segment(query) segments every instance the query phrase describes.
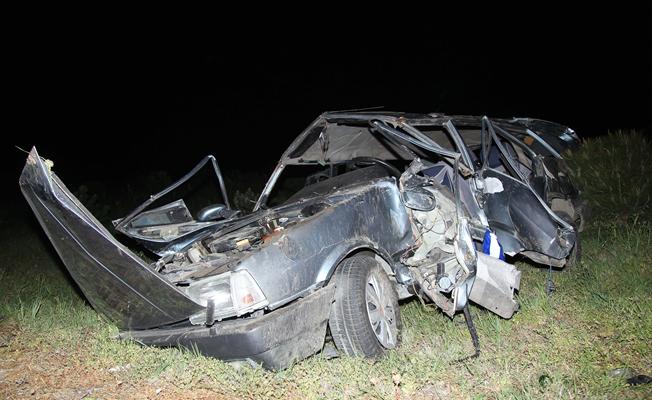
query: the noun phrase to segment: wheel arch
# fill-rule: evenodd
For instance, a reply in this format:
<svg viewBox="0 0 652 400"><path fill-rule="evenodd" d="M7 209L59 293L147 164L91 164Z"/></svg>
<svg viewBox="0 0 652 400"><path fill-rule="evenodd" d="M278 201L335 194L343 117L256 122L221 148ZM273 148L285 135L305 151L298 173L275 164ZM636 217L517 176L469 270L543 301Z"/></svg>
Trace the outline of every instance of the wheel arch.
<svg viewBox="0 0 652 400"><path fill-rule="evenodd" d="M357 255L367 255L372 256L377 260L389 277L396 275L392 267L391 257L387 251L371 243L360 241L355 241L338 247L329 253L322 263L317 276L317 282L329 283L334 273L342 261Z"/></svg>

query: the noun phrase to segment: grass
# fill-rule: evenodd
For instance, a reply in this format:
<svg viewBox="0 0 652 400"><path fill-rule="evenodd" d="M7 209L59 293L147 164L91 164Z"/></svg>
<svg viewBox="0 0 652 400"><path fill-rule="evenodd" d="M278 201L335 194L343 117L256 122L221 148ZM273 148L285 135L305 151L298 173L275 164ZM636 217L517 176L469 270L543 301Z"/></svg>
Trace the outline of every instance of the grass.
<svg viewBox="0 0 652 400"><path fill-rule="evenodd" d="M652 227L643 217L628 225L619 224L616 219L591 224L583 234L583 262L569 271L553 273L556 291L548 297L544 290L547 271L525 264L518 264L523 273L520 296L521 310L509 321L478 308L472 308L481 342L481 357L461 364L454 361L473 352L470 338L461 315L451 320L438 311L412 300L401 307L404 326L403 345L382 360L374 361L345 357L329 360L317 355L279 372L229 364L185 350L152 348L112 340L118 329L98 315L82 298L36 225L18 221L0 234L2 257L0 269L0 331L0 367L0 398L26 397L117 398L382 398L511 398L651 398L651 385L628 386L623 378L609 376L612 370L623 367L649 376L652 372Z"/></svg>
<svg viewBox="0 0 652 400"><path fill-rule="evenodd" d="M643 132L618 130L605 136L585 141L582 146L567 158L572 171L574 182L580 186L584 198L591 204L592 210L602 218L618 218L622 220L632 220L638 218L644 218L648 221L652 220L652 166L650 160L652 152L652 143Z"/></svg>

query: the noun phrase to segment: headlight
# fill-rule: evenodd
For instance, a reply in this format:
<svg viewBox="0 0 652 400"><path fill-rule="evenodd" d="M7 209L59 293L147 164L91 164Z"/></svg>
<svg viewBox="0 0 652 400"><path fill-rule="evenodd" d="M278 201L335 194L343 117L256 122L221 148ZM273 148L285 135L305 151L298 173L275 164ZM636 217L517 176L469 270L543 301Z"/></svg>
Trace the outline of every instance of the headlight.
<svg viewBox="0 0 652 400"><path fill-rule="evenodd" d="M190 316L191 323L200 324L233 316L239 316L267 306L268 302L258 285L246 270L241 271L229 272L212 277L193 283L187 287L186 292L193 300L202 305L207 307L206 311ZM206 313L213 313L207 316Z"/></svg>

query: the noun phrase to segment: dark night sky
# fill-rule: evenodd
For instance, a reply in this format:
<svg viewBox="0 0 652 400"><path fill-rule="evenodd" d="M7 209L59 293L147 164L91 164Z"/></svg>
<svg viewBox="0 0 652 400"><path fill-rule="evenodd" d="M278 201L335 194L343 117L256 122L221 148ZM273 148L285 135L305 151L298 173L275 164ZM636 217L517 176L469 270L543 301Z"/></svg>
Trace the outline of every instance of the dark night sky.
<svg viewBox="0 0 652 400"><path fill-rule="evenodd" d="M132 172L166 169L175 174L184 172L205 154L215 153L224 169L261 169L268 173L291 140L322 111L380 106L390 110L466 114L485 114L498 117L527 116L552 120L574 127L581 136L603 135L608 129L637 127L650 131L650 39L640 30L606 30L602 33L577 29L573 33L532 35L523 32L499 34L484 33L469 39L458 35L442 36L443 30L417 32L418 39L392 44L367 41L321 41L290 46L287 38L235 43L223 35L208 44L197 45L188 40L170 41L153 37L87 39L47 38L27 47L17 46L10 60L9 126L3 135L3 177L18 194L17 180L24 157L13 145L28 148L35 144L43 156L54 160L59 176L72 184L92 179L118 179Z"/></svg>

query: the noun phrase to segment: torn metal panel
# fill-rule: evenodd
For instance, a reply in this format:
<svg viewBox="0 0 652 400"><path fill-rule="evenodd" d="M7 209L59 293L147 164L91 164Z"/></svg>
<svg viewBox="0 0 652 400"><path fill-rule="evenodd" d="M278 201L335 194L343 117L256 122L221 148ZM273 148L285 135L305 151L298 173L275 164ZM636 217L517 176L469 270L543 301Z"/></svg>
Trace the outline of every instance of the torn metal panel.
<svg viewBox="0 0 652 400"><path fill-rule="evenodd" d="M482 253L478 253L478 265L474 284L469 297L471 301L504 318L509 319L520 308L514 297L515 291L518 291L520 287L521 272L517 270L515 266Z"/></svg>
<svg viewBox="0 0 652 400"><path fill-rule="evenodd" d="M575 242L575 231L567 224L561 225L541 203L535 194L520 182L499 172L488 169L484 171L483 177L487 182L487 179L500 181L503 190L497 185L485 193L484 206L490 225L495 231L506 253L519 253L525 251L531 251L547 255L553 258L562 260L567 257Z"/></svg>
<svg viewBox="0 0 652 400"><path fill-rule="evenodd" d="M467 222L467 212L460 210L461 204L448 187L442 186L434 179L417 175L424 168L419 159L413 161L407 171L401 176L400 185L405 205L410 211L416 238L415 243L410 250L405 253L401 261L408 266L421 290L447 314L452 317L455 312L464 308L475 277L477 255L473 245ZM412 193L419 193L424 197L432 197L431 201L425 203L431 205L425 207L423 201L409 202L405 200L413 197Z"/></svg>
<svg viewBox="0 0 652 400"><path fill-rule="evenodd" d="M138 257L114 238L69 191L39 156L36 149L32 149L20 178L21 189L42 226L73 278L94 308L125 329L144 329L182 321L203 308L151 269Z"/></svg>

